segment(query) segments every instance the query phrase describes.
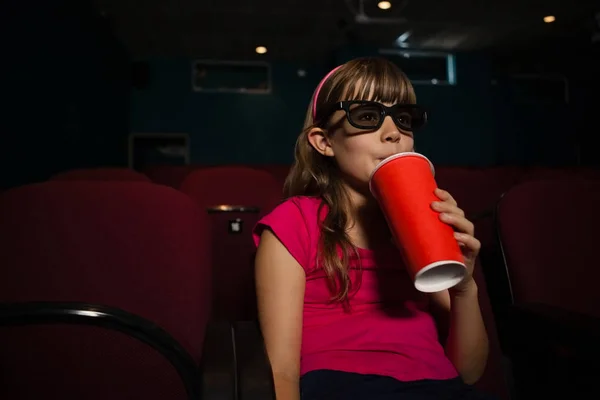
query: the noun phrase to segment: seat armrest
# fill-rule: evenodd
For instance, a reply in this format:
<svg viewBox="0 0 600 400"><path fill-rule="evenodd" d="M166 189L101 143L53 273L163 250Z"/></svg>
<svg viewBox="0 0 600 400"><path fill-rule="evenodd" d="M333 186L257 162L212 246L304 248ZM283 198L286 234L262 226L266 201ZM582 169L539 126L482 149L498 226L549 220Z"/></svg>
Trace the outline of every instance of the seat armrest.
<svg viewBox="0 0 600 400"><path fill-rule="evenodd" d="M265 351L263 339L257 321L238 321L234 323L234 330L237 355L237 370L239 386L240 400L247 400L259 399L264 400L275 400L275 396L273 379L271 367Z"/></svg>
<svg viewBox="0 0 600 400"><path fill-rule="evenodd" d="M185 388L189 400L196 400L201 398L200 393L201 391L198 378L198 369L195 361L183 346L165 330L152 321L118 308L99 304L80 302L50 302L42 302L0 303L0 328L33 325L57 325L68 324L100 327L104 329L118 331L145 344L150 346L168 361L177 372Z"/></svg>
<svg viewBox="0 0 600 400"><path fill-rule="evenodd" d="M233 328L230 322L210 322L206 331L201 363L202 381L202 398L209 399L214 399L233 400L237 399L237 386L235 368L235 353L233 343Z"/></svg>
<svg viewBox="0 0 600 400"><path fill-rule="evenodd" d="M207 329L202 362L203 384L203 398L214 398L232 400L275 399L274 388L271 369L264 348L263 339L256 321L237 321L233 322L212 322Z"/></svg>

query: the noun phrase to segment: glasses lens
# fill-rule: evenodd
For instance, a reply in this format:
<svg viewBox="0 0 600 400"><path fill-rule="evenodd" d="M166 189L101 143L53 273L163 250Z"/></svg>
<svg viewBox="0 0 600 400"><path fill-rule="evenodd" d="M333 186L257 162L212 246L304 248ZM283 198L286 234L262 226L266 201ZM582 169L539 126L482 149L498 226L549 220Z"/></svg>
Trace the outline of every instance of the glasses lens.
<svg viewBox="0 0 600 400"><path fill-rule="evenodd" d="M351 106L348 114L350 120L352 124L358 127L365 129L374 128L379 126L382 115L382 108L375 104L371 104L361 105L357 104Z"/></svg>
<svg viewBox="0 0 600 400"><path fill-rule="evenodd" d="M392 116L399 128L405 130L409 131L413 131L418 129L422 127L426 122L426 114L424 110L418 107L403 107L400 105L396 106L392 112Z"/></svg>

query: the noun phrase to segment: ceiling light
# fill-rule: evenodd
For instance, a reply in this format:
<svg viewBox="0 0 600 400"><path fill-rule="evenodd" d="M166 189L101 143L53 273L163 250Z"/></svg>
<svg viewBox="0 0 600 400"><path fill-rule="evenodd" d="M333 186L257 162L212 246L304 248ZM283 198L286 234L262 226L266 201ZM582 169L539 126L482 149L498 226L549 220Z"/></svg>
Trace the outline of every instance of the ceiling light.
<svg viewBox="0 0 600 400"><path fill-rule="evenodd" d="M381 1L378 3L378 7L383 10L387 10L391 8L391 2L387 1Z"/></svg>
<svg viewBox="0 0 600 400"><path fill-rule="evenodd" d="M259 54L263 54L267 53L267 48L264 46L258 46L257 48L256 46L255 52Z"/></svg>
<svg viewBox="0 0 600 400"><path fill-rule="evenodd" d="M549 15L550 16L545 16L543 19L545 23L551 23L555 21L556 20L555 16Z"/></svg>

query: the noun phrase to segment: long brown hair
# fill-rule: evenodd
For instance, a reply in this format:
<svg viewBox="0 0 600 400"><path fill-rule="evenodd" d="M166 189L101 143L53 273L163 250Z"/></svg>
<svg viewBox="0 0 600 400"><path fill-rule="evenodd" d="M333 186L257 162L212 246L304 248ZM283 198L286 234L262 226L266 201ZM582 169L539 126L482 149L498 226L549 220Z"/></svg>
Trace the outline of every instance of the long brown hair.
<svg viewBox="0 0 600 400"><path fill-rule="evenodd" d="M320 225L321 233L319 241L318 264L327 273L329 288L332 294L332 301L346 302L350 293L359 286L353 288L348 269L348 262L352 254L358 257L357 248L352 243L347 232L350 218L350 199L339 173L339 169L333 158L324 156L315 150L308 140L308 134L315 127L323 128L326 135L327 111L335 102L346 100L373 100L385 103L405 103L414 104L416 100L414 90L407 76L394 64L384 58L359 58L344 64L328 77L317 94L318 98L313 98L309 105L302 131L297 140L295 148L295 160L284 186L284 197L303 196L319 197L323 200L318 213L319 217L324 206L328 208L328 213ZM313 119L313 104L316 100L316 115Z"/></svg>

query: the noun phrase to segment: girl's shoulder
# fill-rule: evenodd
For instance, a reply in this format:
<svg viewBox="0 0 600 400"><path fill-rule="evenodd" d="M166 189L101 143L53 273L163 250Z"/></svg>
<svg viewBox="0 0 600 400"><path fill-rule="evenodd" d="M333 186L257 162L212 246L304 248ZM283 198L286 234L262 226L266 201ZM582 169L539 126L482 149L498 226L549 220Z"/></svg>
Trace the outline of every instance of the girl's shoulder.
<svg viewBox="0 0 600 400"><path fill-rule="evenodd" d="M259 221L253 231L254 242L258 246L260 242L260 236L265 229L269 229L281 242L301 265L306 270L312 269L314 257L316 253L320 234L319 213L325 213L326 209L321 198L304 196L295 196L285 200Z"/></svg>

